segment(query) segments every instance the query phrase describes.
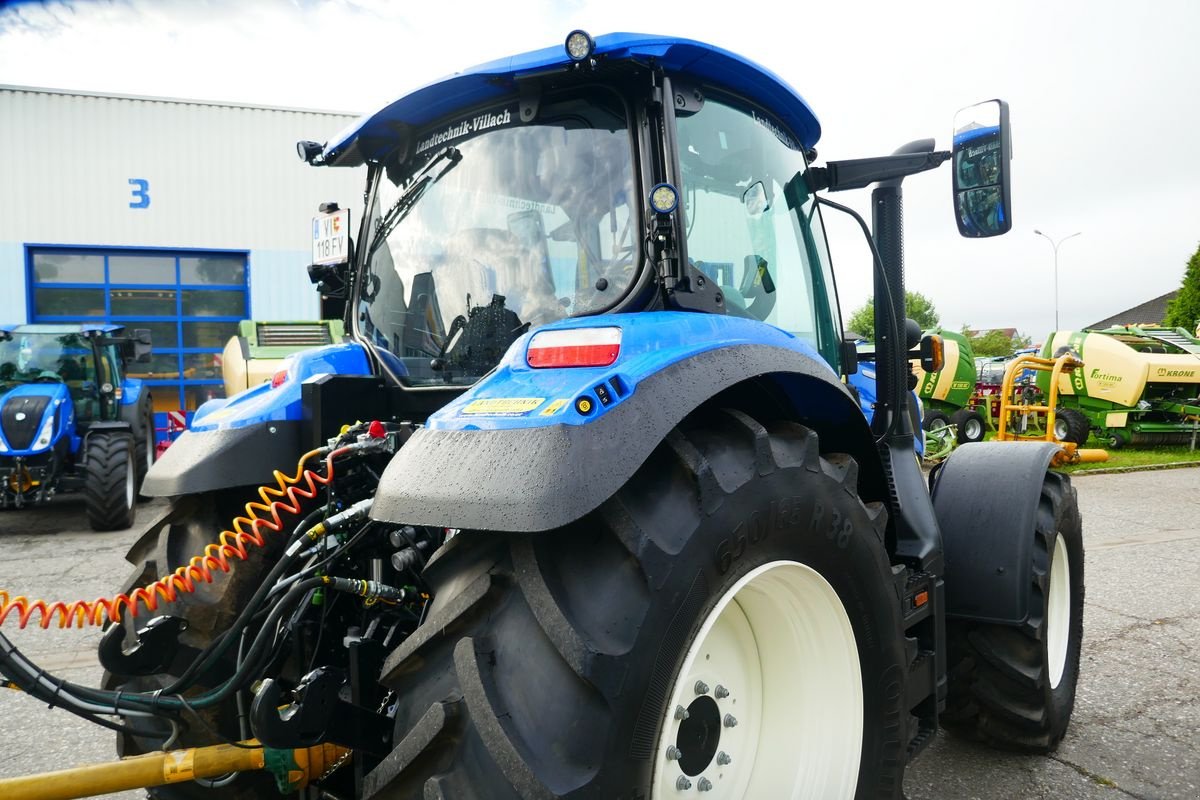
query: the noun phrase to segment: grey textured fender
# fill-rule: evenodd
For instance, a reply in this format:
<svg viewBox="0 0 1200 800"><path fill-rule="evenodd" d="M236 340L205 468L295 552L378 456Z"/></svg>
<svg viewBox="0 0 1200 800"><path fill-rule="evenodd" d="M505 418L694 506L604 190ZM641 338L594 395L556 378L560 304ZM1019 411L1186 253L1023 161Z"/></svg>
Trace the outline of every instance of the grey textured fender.
<svg viewBox="0 0 1200 800"><path fill-rule="evenodd" d="M629 479L667 434L689 413L724 390L758 376L771 376L794 405L797 418L823 421L860 444L865 457L872 457L871 439L862 415L851 395L823 364L791 350L764 345L742 345L711 350L674 364L640 382L631 398L590 424L497 430L418 430L384 471L371 513L374 518L393 522L500 531L542 531L564 526L596 508Z"/></svg>
<svg viewBox="0 0 1200 800"><path fill-rule="evenodd" d="M1050 461L1061 448L1053 443L1015 442L979 442L958 447L937 474L933 492L933 502L944 544L946 616L1006 624L1022 624L1028 616L1031 558L1040 493Z"/></svg>
<svg viewBox="0 0 1200 800"><path fill-rule="evenodd" d="M272 471L278 469L291 473L300 454L300 422L272 421L242 427L204 431L188 431L182 434L150 469L141 488L141 494L154 497L183 495L237 486L262 484L272 482Z"/></svg>

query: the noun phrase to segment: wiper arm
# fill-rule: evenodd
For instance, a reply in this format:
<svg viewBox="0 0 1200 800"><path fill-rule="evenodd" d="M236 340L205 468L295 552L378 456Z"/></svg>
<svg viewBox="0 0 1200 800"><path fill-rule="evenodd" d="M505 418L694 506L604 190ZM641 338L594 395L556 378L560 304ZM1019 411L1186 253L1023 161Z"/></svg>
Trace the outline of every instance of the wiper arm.
<svg viewBox="0 0 1200 800"><path fill-rule="evenodd" d="M435 157L416 175L409 187L378 222L367 255L368 260L394 230L429 187L437 182L462 160L462 153L457 147L449 146ZM436 176L429 175L442 160L448 162Z"/></svg>

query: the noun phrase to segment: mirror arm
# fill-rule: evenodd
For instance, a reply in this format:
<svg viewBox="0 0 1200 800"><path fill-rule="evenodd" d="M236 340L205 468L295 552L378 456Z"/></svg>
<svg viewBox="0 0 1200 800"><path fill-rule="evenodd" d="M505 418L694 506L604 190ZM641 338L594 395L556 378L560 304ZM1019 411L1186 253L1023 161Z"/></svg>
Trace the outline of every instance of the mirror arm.
<svg viewBox="0 0 1200 800"><path fill-rule="evenodd" d="M865 187L873 183L901 178L938 167L952 156L950 151L933 151L927 152L828 162L826 167L815 167L808 170L806 178L810 191L840 191Z"/></svg>

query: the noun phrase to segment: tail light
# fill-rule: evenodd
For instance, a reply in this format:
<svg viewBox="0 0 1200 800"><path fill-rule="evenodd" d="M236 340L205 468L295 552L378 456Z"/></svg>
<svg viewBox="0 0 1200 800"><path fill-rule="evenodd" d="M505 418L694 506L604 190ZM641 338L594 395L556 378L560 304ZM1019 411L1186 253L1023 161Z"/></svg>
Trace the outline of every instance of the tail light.
<svg viewBox="0 0 1200 800"><path fill-rule="evenodd" d="M538 332L531 339L527 353L527 363L531 368L577 367L602 367L612 365L620 355L621 329L617 327L599 327L553 330Z"/></svg>

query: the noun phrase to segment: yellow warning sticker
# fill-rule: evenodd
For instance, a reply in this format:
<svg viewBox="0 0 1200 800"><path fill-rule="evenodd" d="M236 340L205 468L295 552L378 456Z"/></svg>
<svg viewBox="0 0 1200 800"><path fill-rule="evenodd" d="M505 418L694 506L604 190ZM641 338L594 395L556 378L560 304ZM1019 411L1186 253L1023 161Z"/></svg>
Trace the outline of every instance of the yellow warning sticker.
<svg viewBox="0 0 1200 800"><path fill-rule="evenodd" d="M171 783L192 780L194 776L194 750L180 750L166 753L163 762L163 777L165 782Z"/></svg>
<svg viewBox="0 0 1200 800"><path fill-rule="evenodd" d="M560 412L567 405L568 400L564 398L560 398L552 401L540 412L540 416L551 416Z"/></svg>
<svg viewBox="0 0 1200 800"><path fill-rule="evenodd" d="M460 413L466 415L518 416L526 414L535 409L543 403L546 398L485 398L475 400L464 407Z"/></svg>

